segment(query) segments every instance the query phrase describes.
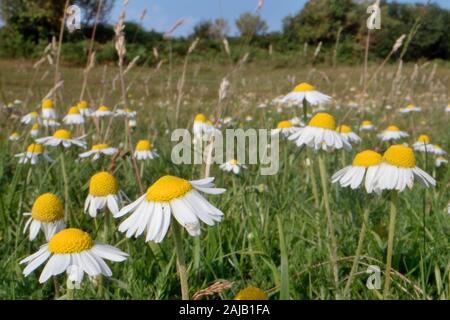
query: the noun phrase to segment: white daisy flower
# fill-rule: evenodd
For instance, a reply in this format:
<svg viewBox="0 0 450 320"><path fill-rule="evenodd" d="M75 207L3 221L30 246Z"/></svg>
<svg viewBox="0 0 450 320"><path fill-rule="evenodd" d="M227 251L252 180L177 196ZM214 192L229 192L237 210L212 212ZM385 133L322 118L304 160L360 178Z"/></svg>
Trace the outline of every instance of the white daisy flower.
<svg viewBox="0 0 450 320"><path fill-rule="evenodd" d="M42 121L38 113L39 112L34 111L27 114L21 118L21 123L28 124L38 124L42 123Z"/></svg>
<svg viewBox="0 0 450 320"><path fill-rule="evenodd" d="M84 117L90 116L92 114L92 110L90 109L87 101L83 100L77 104L77 106L81 115Z"/></svg>
<svg viewBox="0 0 450 320"><path fill-rule="evenodd" d="M336 131L341 134L341 136L345 139L350 143L359 143L361 142L361 138L355 133L352 130L350 126L344 125L342 125L337 127Z"/></svg>
<svg viewBox="0 0 450 320"><path fill-rule="evenodd" d="M287 137L292 134L298 131L299 127L295 127L292 123L292 122L288 120L283 120L285 121L281 121L277 124L277 128L271 130L271 135L276 135L281 133L284 137Z"/></svg>
<svg viewBox="0 0 450 320"><path fill-rule="evenodd" d="M89 187L89 194L85 201L84 209L85 213L89 213L92 218L95 218L98 210L102 210L106 206L115 218L119 212L119 204L125 195L119 188L118 180L110 173L104 171L96 174L91 177Z"/></svg>
<svg viewBox="0 0 450 320"><path fill-rule="evenodd" d="M97 144L92 146L91 150L88 151L80 154L79 157L82 158L92 157L93 162L94 161L98 159L102 156L105 155L110 156L116 154L118 151L118 149L113 147L109 147L109 145L107 144Z"/></svg>
<svg viewBox="0 0 450 320"><path fill-rule="evenodd" d="M24 213L24 216L30 216L24 227L24 232L25 234L29 228L29 240L32 241L36 238L40 230L42 230L48 242L54 234L65 228L64 217L64 209L59 198L54 194L50 193L46 193L39 196L34 202L32 208L31 213Z"/></svg>
<svg viewBox="0 0 450 320"><path fill-rule="evenodd" d="M440 167L444 165L447 165L448 163L448 159L447 161L444 157L440 156L435 159L435 165L436 167Z"/></svg>
<svg viewBox="0 0 450 320"><path fill-rule="evenodd" d="M91 116L94 117L98 118L112 116L115 114L111 111L110 111L108 107L104 106L100 106L97 110L91 113Z"/></svg>
<svg viewBox="0 0 450 320"><path fill-rule="evenodd" d="M43 144L47 146L56 146L61 145L65 147L66 148L68 148L74 145L80 147L85 148L87 143L83 140L84 136L82 137L76 138L72 138L72 134L68 130L62 129L55 131L53 135L51 136L36 139L36 143Z"/></svg>
<svg viewBox="0 0 450 320"><path fill-rule="evenodd" d="M40 125L38 123L34 123L36 124L33 124L31 129L30 132L30 136L34 138L38 136L40 132Z"/></svg>
<svg viewBox="0 0 450 320"><path fill-rule="evenodd" d="M220 169L221 169L226 172L232 172L235 174L239 174L242 168L244 169L248 169L247 168L245 165L238 163L239 162L235 159L232 159L220 165Z"/></svg>
<svg viewBox="0 0 450 320"><path fill-rule="evenodd" d="M60 125L60 123L53 119L47 118L43 118L42 121L42 125L43 123L44 127L52 127L50 128L59 127Z"/></svg>
<svg viewBox="0 0 450 320"><path fill-rule="evenodd" d="M79 108L74 106L70 108L67 115L63 118L63 122L66 124L71 125L79 125L84 123L85 121L83 116L80 112Z"/></svg>
<svg viewBox="0 0 450 320"><path fill-rule="evenodd" d="M132 118L128 120L128 124L130 128L135 128L137 126L137 122L135 118Z"/></svg>
<svg viewBox="0 0 450 320"><path fill-rule="evenodd" d="M433 151L433 153L436 155L445 155L446 153L447 152L443 150L439 145L435 144L432 145Z"/></svg>
<svg viewBox="0 0 450 320"><path fill-rule="evenodd" d="M200 113L195 116L193 127L193 132L195 137L201 138L206 131L208 130L208 126L206 122L206 118L204 114Z"/></svg>
<svg viewBox="0 0 450 320"><path fill-rule="evenodd" d="M428 135L423 134L419 136L416 142L412 145L414 150L417 151L430 153L434 153L434 149L432 144L430 143L430 139Z"/></svg>
<svg viewBox="0 0 450 320"><path fill-rule="evenodd" d="M332 177L332 184L337 182L343 187L350 187L351 189L355 189L359 187L364 181L364 185L365 189L368 193L372 193L374 187L373 182L380 163L381 163L382 157L379 153L371 150L366 150L359 153L355 156L353 160L352 165L346 167L336 172Z"/></svg>
<svg viewBox="0 0 450 320"><path fill-rule="evenodd" d="M44 150L44 147L40 144L31 144L27 147L27 151L22 153L17 154L14 156L20 158L19 161L20 164L25 164L29 162L32 164L30 165L35 165L39 160L41 157L49 162L53 162L53 161Z"/></svg>
<svg viewBox="0 0 450 320"><path fill-rule="evenodd" d="M8 140L13 141L18 141L20 139L20 135L16 132L13 132L10 136L9 134Z"/></svg>
<svg viewBox="0 0 450 320"><path fill-rule="evenodd" d="M450 104L448 104L445 109L445 112L450 112Z"/></svg>
<svg viewBox="0 0 450 320"><path fill-rule="evenodd" d="M49 258L39 278L40 283L46 282L51 276L55 276L61 273L66 272L70 281L80 285L86 272L91 278L100 275L111 277L112 273L110 269L103 259L118 262L125 261L128 255L115 247L94 241L89 234L79 229L73 228L68 228L60 231L53 236L47 244L42 245L37 252L20 261L20 264L28 264L23 271L24 276L29 275Z"/></svg>
<svg viewBox="0 0 450 320"><path fill-rule="evenodd" d="M153 241L158 243L163 240L168 230L171 220L172 215L187 231L192 236L197 236L201 234L200 225L200 221L211 226L222 220L223 214L221 211L209 203L198 191L213 194L222 194L226 189L215 188L213 182L215 178L209 178L193 181L189 181L173 176L163 176L148 188L147 192L135 201L121 209L117 217L122 216L130 212L133 212L128 218L119 225L119 231L126 232L126 237L139 236L146 230L146 241Z"/></svg>
<svg viewBox="0 0 450 320"><path fill-rule="evenodd" d="M400 130L397 126L393 125L392 125L390 126L389 126L383 131L379 134L376 136L382 141L389 141L398 140L402 138L410 136L409 135L409 134Z"/></svg>
<svg viewBox="0 0 450 320"><path fill-rule="evenodd" d="M134 157L138 160L154 159L160 156L156 153L156 152L152 150L152 144L147 140L139 140L136 146L134 154Z"/></svg>
<svg viewBox="0 0 450 320"><path fill-rule="evenodd" d="M414 105L414 104L410 104L403 108L399 109L399 112L402 113L406 114L409 113L421 112L421 108Z"/></svg>
<svg viewBox="0 0 450 320"><path fill-rule="evenodd" d="M302 147L300 146L306 145L317 150L321 149L326 151L344 148L347 150L351 150L352 148L348 141L341 136L336 130L336 125L334 117L327 113L318 113L313 116L306 127L299 128L296 132L289 136L289 140L294 140L297 146Z"/></svg>
<svg viewBox="0 0 450 320"><path fill-rule="evenodd" d="M374 127L373 123L369 120L366 120L362 121L362 122L360 126L360 131L371 131L375 128Z"/></svg>
<svg viewBox="0 0 450 320"><path fill-rule="evenodd" d="M46 99L42 101L42 118L51 119L56 119L57 116L54 108L54 104L52 100L48 99Z"/></svg>
<svg viewBox="0 0 450 320"><path fill-rule="evenodd" d="M287 103L292 102L298 104L302 104L304 99L312 105L322 104L331 101L331 97L324 94L316 90L315 87L307 83L301 83L295 87L292 92L286 95L281 101L283 103Z"/></svg>
<svg viewBox="0 0 450 320"><path fill-rule="evenodd" d="M134 111L128 108L124 108L126 109L120 109L116 110L116 112L115 116L125 116L130 119L133 118L135 118L137 114L136 111Z"/></svg>
<svg viewBox="0 0 450 320"><path fill-rule="evenodd" d="M396 190L400 192L404 190L407 187L411 189L414 183L414 179L416 179L423 185L427 187L431 186L435 186L436 182L430 175L416 166L416 160L414 154L413 149L403 145L392 145L387 149L383 155L382 161L374 179L374 186L375 190Z"/></svg>

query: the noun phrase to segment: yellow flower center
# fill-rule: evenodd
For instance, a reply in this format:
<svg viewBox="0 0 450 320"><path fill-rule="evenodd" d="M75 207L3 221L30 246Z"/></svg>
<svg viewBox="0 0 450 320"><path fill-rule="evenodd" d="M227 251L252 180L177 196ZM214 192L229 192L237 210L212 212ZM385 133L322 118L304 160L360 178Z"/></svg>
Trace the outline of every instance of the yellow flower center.
<svg viewBox="0 0 450 320"><path fill-rule="evenodd" d="M397 132L395 131L400 131L400 130L397 126L393 125L391 125L387 127L386 130L386 131Z"/></svg>
<svg viewBox="0 0 450 320"><path fill-rule="evenodd" d="M88 108L88 104L87 102L83 100L84 101L80 101L77 106L78 106L79 109L86 109Z"/></svg>
<svg viewBox="0 0 450 320"><path fill-rule="evenodd" d="M147 201L166 202L183 196L191 190L192 190L192 186L190 182L184 179L180 178L174 176L166 175L157 180L156 182L147 189L146 197Z"/></svg>
<svg viewBox="0 0 450 320"><path fill-rule="evenodd" d="M415 105L413 104L408 104L406 108L409 109L414 109L415 107Z"/></svg>
<svg viewBox="0 0 450 320"><path fill-rule="evenodd" d="M30 116L34 118L40 117L39 116L39 114L35 111L34 111L30 113Z"/></svg>
<svg viewBox="0 0 450 320"><path fill-rule="evenodd" d="M98 109L98 111L105 112L109 111L109 108L105 106L100 106Z"/></svg>
<svg viewBox="0 0 450 320"><path fill-rule="evenodd" d="M382 160L385 162L394 166L406 168L412 168L416 166L416 160L412 149L403 145L392 145L384 152Z"/></svg>
<svg viewBox="0 0 450 320"><path fill-rule="evenodd" d="M68 112L69 115L78 115L80 114L79 109L78 107L74 106L70 108Z"/></svg>
<svg viewBox="0 0 450 320"><path fill-rule="evenodd" d="M362 125L364 126L367 126L372 125L372 122L369 120L366 120L362 121Z"/></svg>
<svg viewBox="0 0 450 320"><path fill-rule="evenodd" d="M232 159L228 162L232 165L237 165L238 163L236 159Z"/></svg>
<svg viewBox="0 0 450 320"><path fill-rule="evenodd" d="M16 132L13 132L10 136L10 137L14 137L14 138L19 136L20 135Z"/></svg>
<svg viewBox="0 0 450 320"><path fill-rule="evenodd" d="M238 293L234 298L234 300L268 300L268 297L266 293L262 290L256 287L248 287L238 292L240 293Z"/></svg>
<svg viewBox="0 0 450 320"><path fill-rule="evenodd" d="M91 177L90 181L89 190L89 194L95 196L99 197L103 197L108 195L117 194L119 190L118 180L111 174L107 172L100 172Z"/></svg>
<svg viewBox="0 0 450 320"><path fill-rule="evenodd" d="M417 142L428 143L426 144L430 143L430 139L428 135L422 134L422 136L421 134L417 140Z"/></svg>
<svg viewBox="0 0 450 320"><path fill-rule="evenodd" d="M90 235L86 232L76 228L69 228L61 231L54 235L49 242L48 247L49 251L54 254L64 254L79 253L83 251L91 249L94 245L94 242Z"/></svg>
<svg viewBox="0 0 450 320"><path fill-rule="evenodd" d="M27 148L27 152L31 153L40 154L43 152L44 148L41 144L30 144Z"/></svg>
<svg viewBox="0 0 450 320"><path fill-rule="evenodd" d="M69 131L62 129L55 131L53 135L54 138L62 139L67 140L72 138L72 134Z"/></svg>
<svg viewBox="0 0 450 320"><path fill-rule="evenodd" d="M336 131L342 133L348 133L352 132L352 131L351 127L350 127L346 125L342 125L338 127L337 127Z"/></svg>
<svg viewBox="0 0 450 320"><path fill-rule="evenodd" d="M371 150L364 150L366 151L359 152L354 158L352 164L353 166L357 166L368 167L377 165L381 162L382 158L381 154Z"/></svg>
<svg viewBox="0 0 450 320"><path fill-rule="evenodd" d="M296 92L314 91L315 89L315 87L307 83L300 83L295 87L293 91Z"/></svg>
<svg viewBox="0 0 450 320"><path fill-rule="evenodd" d="M136 146L136 151L149 151L151 148L151 143L147 140L139 140Z"/></svg>
<svg viewBox="0 0 450 320"><path fill-rule="evenodd" d="M37 130L41 127L40 126L38 123L35 123L34 125L33 123L32 130Z"/></svg>
<svg viewBox="0 0 450 320"><path fill-rule="evenodd" d="M197 114L195 117L194 121L197 122L206 122L206 118L204 114L200 113L201 114Z"/></svg>
<svg viewBox="0 0 450 320"><path fill-rule="evenodd" d="M42 104L42 108L45 109L49 109L53 108L54 104L53 106L53 101L49 99L44 99L46 100L43 100Z"/></svg>
<svg viewBox="0 0 450 320"><path fill-rule="evenodd" d="M312 117L309 123L309 126L317 127L327 129L334 130L336 129L336 125L335 120L333 116L327 113L318 113Z"/></svg>
<svg viewBox="0 0 450 320"><path fill-rule="evenodd" d="M108 144L95 144L97 145L93 145L91 150L94 151L98 150L102 150L108 148Z"/></svg>
<svg viewBox="0 0 450 320"><path fill-rule="evenodd" d="M292 126L292 125L291 121L287 120L286 120L279 122L277 126L278 129L289 128L293 127Z"/></svg>
<svg viewBox="0 0 450 320"><path fill-rule="evenodd" d="M46 193L39 196L35 201L32 207L32 218L39 221L46 222L51 222L63 219L64 215L64 209L58 197L51 193Z"/></svg>

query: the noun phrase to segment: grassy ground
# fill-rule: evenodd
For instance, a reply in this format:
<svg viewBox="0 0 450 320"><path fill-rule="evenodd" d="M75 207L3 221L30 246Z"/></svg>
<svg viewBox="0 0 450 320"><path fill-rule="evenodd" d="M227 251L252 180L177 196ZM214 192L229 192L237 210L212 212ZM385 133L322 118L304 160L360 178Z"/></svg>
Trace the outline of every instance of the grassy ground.
<svg viewBox="0 0 450 320"><path fill-rule="evenodd" d="M203 227L200 238L183 237L188 264L190 296L218 280L232 281L233 287L209 298L231 298L242 288L251 285L264 289L272 300L287 292L290 299L332 299L342 295L350 270L365 209L370 211L368 229L360 263L347 297L354 299L381 299L382 290L368 290L366 285L368 265L376 265L384 272L389 218L388 194L368 195L361 190L352 191L327 183L336 230L340 282L336 290L330 268L329 243L323 197L316 208L305 164L306 151L283 139L280 143L280 172L273 176L260 176L258 165L251 165L239 177L223 172L213 164L211 175L216 177L216 185L228 189L225 194L207 198L225 213L225 219L215 227ZM442 110L449 102L450 72L446 69L437 67L434 72L432 63L418 67L416 77L413 66L404 66L393 90L393 80L398 66L387 66L368 88L366 95L361 94L362 69L357 67L276 69L268 63L263 65L217 66L198 63L188 65L181 106L179 127L191 127L194 115L200 111L213 118L217 110L219 85L226 75L231 84L224 104L225 116L232 116L239 128L274 128L277 122L301 114L300 109L270 107L257 109L258 104L290 91L297 82L307 81L335 99L328 111L356 130L361 120L370 118L379 130L392 123L411 134L404 142L412 143L421 132L430 135L433 142L450 151L449 115ZM64 274L42 285L37 282L41 268L25 279L19 261L37 250L44 241L42 234L32 243L22 232L26 220L21 213L29 212L35 198L43 192L55 192L64 201L67 224L82 228L98 238L103 237L105 216L101 213L95 221L82 212L90 176L102 169L110 169L119 180L120 188L134 201L140 194L129 156L95 162L75 162L79 149L64 150L64 171L59 160L51 164L41 163L34 167L18 164L14 154L22 152L32 140L26 135L29 128L19 124L18 117L39 107L40 101L53 86L53 69L44 65L36 69L27 61L0 61L0 93L5 101L20 99L26 104L12 111L4 109L1 114L0 189L0 299L53 299L64 294ZM418 185L400 195L399 200L393 264L392 299L450 299L450 271L449 248L450 222L446 207L449 200L450 172L447 167L435 168L431 158L426 165L423 156L417 153L418 165L437 177L437 187L426 191ZM174 117L181 67L164 65L160 70L135 68L125 76L131 108L137 111L138 126L132 134L132 139L151 138L161 158L145 164L143 178L145 188L166 173L190 179L203 177L204 166L174 165L171 161L170 130L175 127ZM174 245L170 235L157 247L146 244L143 238L127 239L116 230L106 241L129 253L131 257L123 263L110 263L114 276L101 284L85 279L81 288L75 294L77 299L180 299L180 288L176 270ZM117 73L116 66L100 67L93 68L89 76L87 98L94 107L102 103L114 108L120 101L120 83L111 84ZM82 69L63 67L64 86L58 93L58 111L63 115L69 106L78 102L82 83ZM326 167L329 175L350 163L355 152L371 147L384 150L387 146L379 142L374 132L362 135L363 143L345 156L342 151L326 154ZM115 118L108 142L115 147L124 142L124 122ZM402 115L395 110L405 105L409 100L423 107L423 112L414 116ZM88 146L94 140L102 140L91 123L88 128ZM314 175L322 195L316 156L312 155ZM24 135L20 141L11 142L6 139L13 130ZM48 149L53 159L59 159L61 150ZM360 109L349 109L351 101L360 104Z"/></svg>

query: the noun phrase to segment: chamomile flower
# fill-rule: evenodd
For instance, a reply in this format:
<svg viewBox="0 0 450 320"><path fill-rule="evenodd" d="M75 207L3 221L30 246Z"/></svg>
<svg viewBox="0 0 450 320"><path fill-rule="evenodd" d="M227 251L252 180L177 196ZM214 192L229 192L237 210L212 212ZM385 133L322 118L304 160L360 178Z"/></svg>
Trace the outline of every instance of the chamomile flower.
<svg viewBox="0 0 450 320"><path fill-rule="evenodd" d="M372 122L373 121L367 120L363 120L360 126L360 131L370 131L374 130L374 126Z"/></svg>
<svg viewBox="0 0 450 320"><path fill-rule="evenodd" d="M32 164L30 165L35 165L39 160L41 157L49 162L53 162L53 161L48 155L45 151L43 145L39 144L31 144L27 147L27 151L22 153L17 154L14 156L19 158L19 162L20 164L24 164L29 162Z"/></svg>
<svg viewBox="0 0 450 320"><path fill-rule="evenodd" d="M34 124L38 123L38 124L42 123L42 121L38 113L39 112L34 111L27 114L21 118L21 123L28 124Z"/></svg>
<svg viewBox="0 0 450 320"><path fill-rule="evenodd" d="M66 124L71 125L79 125L84 123L85 122L84 118L81 114L79 108L75 106L74 106L70 108L67 115L63 118L63 122Z"/></svg>
<svg viewBox="0 0 450 320"><path fill-rule="evenodd" d="M447 152L443 150L439 145L435 144L432 145L433 150L433 154L438 155L445 155L446 153Z"/></svg>
<svg viewBox="0 0 450 320"><path fill-rule="evenodd" d="M137 122L135 118L132 118L128 120L128 124L130 128L135 128L137 126Z"/></svg>
<svg viewBox="0 0 450 320"><path fill-rule="evenodd" d="M158 157L159 156L156 152L152 150L152 144L147 140L139 140L136 146L134 154L134 157L138 160L154 159Z"/></svg>
<svg viewBox="0 0 450 320"><path fill-rule="evenodd" d="M42 118L51 119L56 119L57 116L54 108L54 104L52 100L48 99L46 99L42 101Z"/></svg>
<svg viewBox="0 0 450 320"><path fill-rule="evenodd" d="M393 125L389 125L384 131L377 135L380 140L383 141L399 140L399 139L410 136L409 135L409 134L400 130L397 126Z"/></svg>
<svg viewBox="0 0 450 320"><path fill-rule="evenodd" d="M116 112L115 116L124 116L130 119L131 118L135 118L137 113L134 111L128 108L123 108L125 109L120 109L116 110Z"/></svg>
<svg viewBox="0 0 450 320"><path fill-rule="evenodd" d="M373 182L375 190L396 190L400 192L404 190L407 187L411 189L414 183L414 179L416 179L423 185L427 187L431 186L435 186L436 182L430 175L416 166L416 159L412 148L402 145L392 145L384 152L381 163L377 171Z"/></svg>
<svg viewBox="0 0 450 320"><path fill-rule="evenodd" d="M39 196L34 202L32 208L31 213L24 213L24 216L30 216L24 227L24 232L25 234L29 228L29 240L33 241L36 237L41 229L42 230L47 241L56 233L65 228L64 217L64 209L59 198L54 194L50 193L46 193Z"/></svg>
<svg viewBox="0 0 450 320"><path fill-rule="evenodd" d="M97 110L91 113L91 116L94 117L98 118L111 116L114 115L112 111L110 111L108 107L104 106L100 106Z"/></svg>
<svg viewBox="0 0 450 320"><path fill-rule="evenodd" d="M305 100L312 105L323 104L329 102L332 98L316 90L315 87L307 83L299 83L293 90L293 91L286 95L280 102L285 103L293 102L297 104L301 104Z"/></svg>
<svg viewBox="0 0 450 320"><path fill-rule="evenodd" d="M232 159L220 165L220 169L221 169L226 172L232 172L235 174L239 174L242 168L244 169L248 168L244 165L239 163L238 162L236 159Z"/></svg>
<svg viewBox="0 0 450 320"><path fill-rule="evenodd" d="M332 183L339 183L343 187L350 187L351 189L355 189L359 187L364 181L364 185L367 192L370 193L373 191L373 182L380 163L381 163L382 158L381 154L371 150L366 150L358 153L354 158L352 164L336 172L332 177Z"/></svg>
<svg viewBox="0 0 450 320"><path fill-rule="evenodd" d="M114 217L119 213L119 204L124 194L119 188L118 180L110 173L104 171L96 174L91 177L89 187L89 194L85 201L84 209L85 213L89 213L92 218L95 218L98 210L102 210L106 206Z"/></svg>
<svg viewBox="0 0 450 320"><path fill-rule="evenodd" d="M47 146L56 146L61 145L65 147L66 148L68 148L75 145L76 146L84 148L86 147L86 144L82 137L76 138L72 138L72 135L70 131L64 129L60 129L60 130L55 131L53 135L51 136L36 139L36 143L43 144Z"/></svg>
<svg viewBox="0 0 450 320"><path fill-rule="evenodd" d="M287 137L292 134L296 132L299 128L294 126L291 121L287 120L286 120L278 122L276 129L272 129L271 132L272 135L280 134L280 133L285 137Z"/></svg>
<svg viewBox="0 0 450 320"><path fill-rule="evenodd" d="M187 231L192 236L197 236L201 233L199 220L210 226L223 219L223 213L218 209L209 203L198 191L213 194L222 194L226 189L215 188L213 182L215 178L209 178L192 181L188 181L178 177L166 175L162 177L147 189L147 192L135 201L121 209L117 217L122 216L132 211L132 214L119 225L119 231L126 232L126 237L139 236L146 230L146 241L153 241L158 243L163 240L168 230L171 220L172 215Z"/></svg>
<svg viewBox="0 0 450 320"><path fill-rule="evenodd" d="M33 124L31 129L30 132L30 136L34 138L38 136L40 132L40 125L38 123L34 123L36 124Z"/></svg>
<svg viewBox="0 0 450 320"><path fill-rule="evenodd" d="M445 109L445 113L446 112L450 113L450 104L448 104Z"/></svg>
<svg viewBox="0 0 450 320"><path fill-rule="evenodd" d="M85 117L90 116L92 112L92 111L89 107L88 102L84 100L81 100L77 105L78 108L81 115Z"/></svg>
<svg viewBox="0 0 450 320"><path fill-rule="evenodd" d="M433 153L433 146L434 145L430 144L430 139L428 135L423 134L419 136L416 142L412 145L414 150L417 151L431 153Z"/></svg>
<svg viewBox="0 0 450 320"><path fill-rule="evenodd" d="M89 234L80 229L74 228L68 228L60 231L53 236L47 244L42 245L37 252L20 261L20 264L28 264L23 271L23 275L27 276L49 259L44 268L39 278L39 283L44 283L51 277L66 272L70 281L75 283L80 284L86 272L90 277L101 275L112 277L112 272L103 259L118 262L125 261L128 255L115 247L94 241Z"/></svg>
<svg viewBox="0 0 450 320"><path fill-rule="evenodd" d="M341 136L336 130L336 125L334 117L327 113L318 113L313 116L306 127L299 128L296 132L289 136L289 140L294 140L297 146L302 147L300 146L306 145L317 150L321 149L327 151L329 150L345 148L347 150L351 150L351 146L348 141Z"/></svg>
<svg viewBox="0 0 450 320"><path fill-rule="evenodd" d="M440 156L435 159L435 165L436 167L440 167L444 165L447 165L448 163L448 159L447 161L444 157Z"/></svg>
<svg viewBox="0 0 450 320"><path fill-rule="evenodd" d="M59 127L60 125L60 123L53 119L49 118L43 118L42 120L42 124L46 127L52 127L50 128Z"/></svg>
<svg viewBox="0 0 450 320"><path fill-rule="evenodd" d="M404 108L399 109L399 112L402 113L406 114L408 113L421 112L421 108L416 106L413 104L409 104Z"/></svg>
<svg viewBox="0 0 450 320"><path fill-rule="evenodd" d="M245 288L238 292L238 293L234 298L233 300L268 300L268 295L262 290L256 287L251 286L246 288Z"/></svg>
<svg viewBox="0 0 450 320"><path fill-rule="evenodd" d="M198 137L202 137L203 135L207 130L208 124L207 126L206 119L206 118L204 114L200 113L201 114L197 114L194 119L193 130L194 136Z"/></svg>
<svg viewBox="0 0 450 320"><path fill-rule="evenodd" d="M355 133L352 130L350 126L344 125L342 125L337 127L336 131L341 134L341 136L345 139L350 143L359 143L361 142L361 138Z"/></svg>
<svg viewBox="0 0 450 320"><path fill-rule="evenodd" d="M8 140L13 141L17 141L21 138L20 137L19 133L15 132L13 132L13 133L9 135Z"/></svg>
<svg viewBox="0 0 450 320"><path fill-rule="evenodd" d="M91 150L88 151L80 154L79 157L82 158L92 157L92 160L96 160L100 158L101 156L105 155L110 156L116 154L118 151L118 149L113 147L109 147L109 145L104 143L100 144L97 144L92 146Z"/></svg>

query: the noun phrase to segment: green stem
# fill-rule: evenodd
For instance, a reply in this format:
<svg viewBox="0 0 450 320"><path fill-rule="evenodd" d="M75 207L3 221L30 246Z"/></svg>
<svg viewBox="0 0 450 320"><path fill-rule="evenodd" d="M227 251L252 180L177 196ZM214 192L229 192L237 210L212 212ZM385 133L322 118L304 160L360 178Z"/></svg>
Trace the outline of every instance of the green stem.
<svg viewBox="0 0 450 320"><path fill-rule="evenodd" d="M323 198L327 217L327 221L329 233L330 243L330 256L333 275L335 284L336 292L336 298L339 298L338 290L339 284L339 274L337 262L337 247L336 243L335 232L329 198L328 189L328 179L323 154L319 152L319 167L322 187L323 193Z"/></svg>
<svg viewBox="0 0 450 320"><path fill-rule="evenodd" d="M64 187L64 199L65 217L69 219L68 211L70 198L69 197L69 187L66 169L65 167L64 156L64 150L63 146L60 155L60 159L61 171L63 179ZM71 218L71 216L69 220L69 221L73 222Z"/></svg>
<svg viewBox="0 0 450 320"><path fill-rule="evenodd" d="M391 278L392 259L394 242L395 228L397 209L397 194L394 190L392 193L390 205L390 218L389 225L388 240L388 244L386 262L386 271L384 288L383 297L385 300L388 296L390 290Z"/></svg>
<svg viewBox="0 0 450 320"><path fill-rule="evenodd" d="M368 226L369 210L367 207L365 210L364 208L363 219L363 224L362 224L360 232L356 251L355 255L349 276L344 290L344 295L343 293L344 298L347 297L348 292L355 273L357 268L362 251L364 241L367 227Z"/></svg>
<svg viewBox="0 0 450 320"><path fill-rule="evenodd" d="M307 102L305 98L303 101L303 119L305 126L307 123Z"/></svg>
<svg viewBox="0 0 450 320"><path fill-rule="evenodd" d="M181 228L176 220L172 218L172 231L173 235L177 259L177 267L180 279L181 290L182 294L182 300L189 300L189 295L188 278L187 269L185 261L185 256L183 248L182 233Z"/></svg>

